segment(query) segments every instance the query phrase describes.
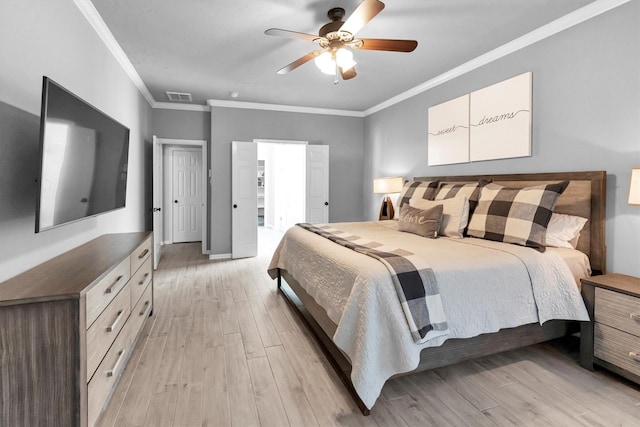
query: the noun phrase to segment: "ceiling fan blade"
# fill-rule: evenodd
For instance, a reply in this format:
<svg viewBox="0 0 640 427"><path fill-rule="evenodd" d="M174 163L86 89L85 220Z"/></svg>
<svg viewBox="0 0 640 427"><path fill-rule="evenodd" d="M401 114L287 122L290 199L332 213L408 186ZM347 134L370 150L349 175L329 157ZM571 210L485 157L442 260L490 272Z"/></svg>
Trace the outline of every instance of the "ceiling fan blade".
<svg viewBox="0 0 640 427"><path fill-rule="evenodd" d="M265 31L265 35L277 36L286 38L303 40L312 42L320 38L319 36L310 34L292 31L275 28L272 28Z"/></svg>
<svg viewBox="0 0 640 427"><path fill-rule="evenodd" d="M364 39L359 39L362 43L361 47L358 42L352 45L353 49L368 50L390 51L401 52L412 52L418 46L418 42L414 40L379 39L371 39L368 38Z"/></svg>
<svg viewBox="0 0 640 427"><path fill-rule="evenodd" d="M292 71L302 65L308 62L321 54L327 50L325 49L320 49L315 51L311 52L306 55L301 57L277 71L277 74L286 74Z"/></svg>
<svg viewBox="0 0 640 427"><path fill-rule="evenodd" d="M345 71L340 67L339 69L340 71L341 76L343 80L348 80L353 78L356 77L357 73L355 67L353 67Z"/></svg>
<svg viewBox="0 0 640 427"><path fill-rule="evenodd" d="M356 9L353 13L340 28L340 31L345 31L355 35L360 30L378 14L384 9L385 5L384 3L378 0L364 0Z"/></svg>

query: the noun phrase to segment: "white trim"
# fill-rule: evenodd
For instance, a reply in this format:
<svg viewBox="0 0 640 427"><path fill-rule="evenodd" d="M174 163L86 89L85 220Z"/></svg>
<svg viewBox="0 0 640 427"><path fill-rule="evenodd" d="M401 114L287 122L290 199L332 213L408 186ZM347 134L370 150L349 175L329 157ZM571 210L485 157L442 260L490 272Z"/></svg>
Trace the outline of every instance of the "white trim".
<svg viewBox="0 0 640 427"><path fill-rule="evenodd" d="M211 110L208 105L190 104L185 104L166 102L155 102L151 105L153 109L163 109L176 110L193 111L197 111L210 112Z"/></svg>
<svg viewBox="0 0 640 427"><path fill-rule="evenodd" d="M155 103L155 100L123 50L115 38L90 0L74 0L74 2L84 16L110 51L137 88L151 106Z"/></svg>
<svg viewBox="0 0 640 427"><path fill-rule="evenodd" d="M268 139L264 139L254 138L253 141L255 143L269 143L290 144L294 144L309 145L309 141L295 140L290 140Z"/></svg>
<svg viewBox="0 0 640 427"><path fill-rule="evenodd" d="M632 0L598 0L574 11L505 44L427 81L368 109L363 112L365 117L380 111L444 83L499 59L567 29L624 4Z"/></svg>
<svg viewBox="0 0 640 427"><path fill-rule="evenodd" d="M158 138L159 142L160 140L162 145L176 145L199 146L206 146L207 142L206 140L202 140L180 139Z"/></svg>
<svg viewBox="0 0 640 427"><path fill-rule="evenodd" d="M246 109L250 109L274 111L290 112L314 114L331 115L353 117L364 117L364 113L362 111L321 108L284 105L278 104L272 104L248 102L233 101L211 99L207 100L207 104L212 107L220 107Z"/></svg>
<svg viewBox="0 0 640 427"><path fill-rule="evenodd" d="M231 253L225 253L221 254L209 254L209 260L210 260L231 259Z"/></svg>

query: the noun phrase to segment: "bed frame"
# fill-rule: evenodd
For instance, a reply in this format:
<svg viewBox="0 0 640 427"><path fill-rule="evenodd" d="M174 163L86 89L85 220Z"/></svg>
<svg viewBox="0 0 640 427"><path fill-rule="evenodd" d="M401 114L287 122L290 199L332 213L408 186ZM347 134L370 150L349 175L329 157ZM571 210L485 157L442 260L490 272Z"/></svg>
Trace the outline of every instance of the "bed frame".
<svg viewBox="0 0 640 427"><path fill-rule="evenodd" d="M555 212L581 216L588 219L578 242L578 249L588 255L594 274L604 274L606 269L605 224L606 171L590 171L588 172L568 172L552 173L419 177L415 180L438 180L442 183L471 183L482 179L510 187L525 187L568 180L570 184L558 200ZM449 339L441 346L422 349L419 366L412 373L449 365L470 359L489 355L554 339L579 331L579 321L552 320L542 324L530 324L464 339ZM369 411L357 394L350 380L351 366L347 356L338 349L331 339L338 326L330 320L326 312L304 289L300 284L301 278L292 277L286 270L279 270L277 280L278 288L311 331L329 361L351 394L364 415L368 415Z"/></svg>

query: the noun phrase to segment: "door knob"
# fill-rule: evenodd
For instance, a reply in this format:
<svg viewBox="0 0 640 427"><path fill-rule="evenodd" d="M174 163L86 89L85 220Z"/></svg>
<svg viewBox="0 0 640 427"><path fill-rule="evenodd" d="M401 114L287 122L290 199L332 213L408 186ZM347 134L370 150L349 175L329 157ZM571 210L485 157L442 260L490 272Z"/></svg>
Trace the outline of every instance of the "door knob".
<svg viewBox="0 0 640 427"><path fill-rule="evenodd" d="M161 210L161 208L153 208L153 212L160 212Z"/></svg>
<svg viewBox="0 0 640 427"><path fill-rule="evenodd" d="M235 204L234 203L233 208L237 208L238 206L239 205Z"/></svg>
<svg viewBox="0 0 640 427"><path fill-rule="evenodd" d="M326 200L324 203L325 206L328 206L329 204Z"/></svg>
<svg viewBox="0 0 640 427"><path fill-rule="evenodd" d="M179 200L174 200L174 204L175 202L177 205L178 201Z"/></svg>

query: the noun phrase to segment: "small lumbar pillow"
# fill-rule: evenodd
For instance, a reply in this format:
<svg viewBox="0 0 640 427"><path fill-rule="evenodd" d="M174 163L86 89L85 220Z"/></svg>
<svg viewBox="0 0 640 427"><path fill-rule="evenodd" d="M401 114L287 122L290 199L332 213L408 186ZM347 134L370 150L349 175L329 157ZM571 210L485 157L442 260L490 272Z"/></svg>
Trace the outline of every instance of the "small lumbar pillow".
<svg viewBox="0 0 640 427"><path fill-rule="evenodd" d="M440 235L457 238L462 238L465 229L468 223L469 207L469 201L465 195L453 198L433 201L414 199L410 199L410 206L424 210L429 209L438 205L442 205L443 209L442 221L439 232Z"/></svg>
<svg viewBox="0 0 640 427"><path fill-rule="evenodd" d="M553 213L547 227L546 242L546 246L569 248L576 248L577 242L581 232L587 221L587 219L578 216L563 214Z"/></svg>
<svg viewBox="0 0 640 427"><path fill-rule="evenodd" d="M409 204L410 199L416 199L433 200L439 184L439 181L418 181L410 180L405 182L398 198L398 208L401 208L405 204Z"/></svg>
<svg viewBox="0 0 640 427"><path fill-rule="evenodd" d="M546 246L546 230L558 198L570 183L565 181L558 183L522 188L509 188L493 183L488 184L482 188L478 204L469 222L468 235L475 237L536 248L543 253Z"/></svg>
<svg viewBox="0 0 640 427"><path fill-rule="evenodd" d="M433 207L427 210L418 209L412 207L408 204L404 204L400 209L400 217L398 223L398 230L408 232L430 238L436 238L441 225L443 208L441 204Z"/></svg>

